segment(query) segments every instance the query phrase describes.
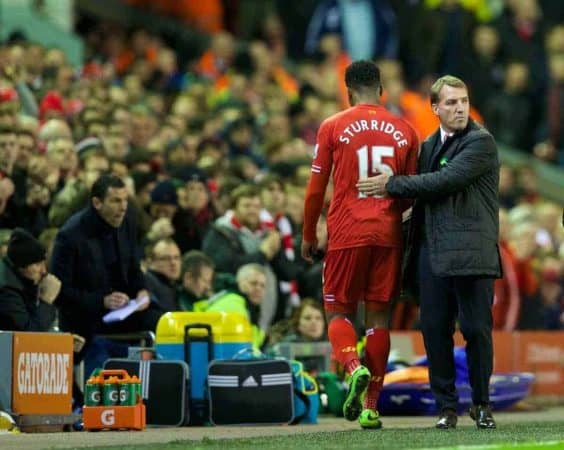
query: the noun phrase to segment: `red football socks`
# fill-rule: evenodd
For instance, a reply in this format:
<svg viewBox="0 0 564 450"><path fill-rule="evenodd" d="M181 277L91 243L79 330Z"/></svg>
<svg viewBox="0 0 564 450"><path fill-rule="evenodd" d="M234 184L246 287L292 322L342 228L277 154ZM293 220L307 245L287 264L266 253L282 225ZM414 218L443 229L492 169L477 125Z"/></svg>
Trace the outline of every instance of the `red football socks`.
<svg viewBox="0 0 564 450"><path fill-rule="evenodd" d="M364 404L365 408L371 409L376 411L380 391L382 387L390 349L390 334L388 329L377 329L371 328L366 331L366 348L365 353L366 365L372 376L367 391Z"/></svg>
<svg viewBox="0 0 564 450"><path fill-rule="evenodd" d="M348 319L338 317L331 320L328 327L328 336L331 343L334 356L337 361L343 365L347 373L352 374L355 368L359 366L360 362L357 351L357 335L353 325Z"/></svg>

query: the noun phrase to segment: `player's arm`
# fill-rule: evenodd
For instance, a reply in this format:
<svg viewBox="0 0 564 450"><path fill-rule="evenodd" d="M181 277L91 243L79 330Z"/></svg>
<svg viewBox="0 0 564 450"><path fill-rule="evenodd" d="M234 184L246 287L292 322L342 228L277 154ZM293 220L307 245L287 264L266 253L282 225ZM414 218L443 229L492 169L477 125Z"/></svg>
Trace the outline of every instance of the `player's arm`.
<svg viewBox="0 0 564 450"><path fill-rule="evenodd" d="M323 208L325 194L333 165L331 138L331 128L325 121L319 129L311 169L311 174L306 191L304 206L304 214L303 233L301 249L302 256L306 261L313 262L313 256L317 249L316 227L318 220Z"/></svg>

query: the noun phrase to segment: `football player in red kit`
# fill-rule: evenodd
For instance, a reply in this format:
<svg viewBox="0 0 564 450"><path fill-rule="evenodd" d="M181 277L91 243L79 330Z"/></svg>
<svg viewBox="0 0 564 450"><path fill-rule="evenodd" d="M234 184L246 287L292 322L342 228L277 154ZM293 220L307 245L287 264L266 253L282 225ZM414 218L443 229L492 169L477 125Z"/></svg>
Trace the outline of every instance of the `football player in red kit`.
<svg viewBox="0 0 564 450"><path fill-rule="evenodd" d="M327 316L329 338L336 358L350 375L349 391L343 408L345 418L352 421L358 419L363 428L381 428L376 406L382 385L390 347L390 338L388 329L390 302L398 289L402 251L401 232L402 212L410 205L404 201L378 196L368 196L359 192L356 185L359 180L381 172L397 174L415 174L419 144L415 131L407 122L386 110L379 102L382 90L378 66L369 61L356 61L346 68L345 80L352 107L325 120L319 128L305 201L305 214L303 228L302 257L311 262L317 250L316 225L322 211L326 187L333 172L333 194L327 218L329 241L324 263L323 286L324 305ZM365 301L366 353L366 367L361 364L356 349L358 339L353 325L358 301ZM361 399L366 391L363 405Z"/></svg>

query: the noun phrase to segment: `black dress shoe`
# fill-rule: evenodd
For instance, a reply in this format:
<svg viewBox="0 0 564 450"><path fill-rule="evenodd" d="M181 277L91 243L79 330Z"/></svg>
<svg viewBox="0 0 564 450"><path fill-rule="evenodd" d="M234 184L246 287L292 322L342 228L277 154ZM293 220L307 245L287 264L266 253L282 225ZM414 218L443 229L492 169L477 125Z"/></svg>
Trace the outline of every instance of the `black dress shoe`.
<svg viewBox="0 0 564 450"><path fill-rule="evenodd" d="M471 417L476 423L477 428L484 429L496 429L496 423L492 415L491 409L489 406L479 405L471 407L469 412Z"/></svg>
<svg viewBox="0 0 564 450"><path fill-rule="evenodd" d="M456 428L457 422L457 416L455 411L450 409L444 409L440 414L435 426L438 429L452 429Z"/></svg>

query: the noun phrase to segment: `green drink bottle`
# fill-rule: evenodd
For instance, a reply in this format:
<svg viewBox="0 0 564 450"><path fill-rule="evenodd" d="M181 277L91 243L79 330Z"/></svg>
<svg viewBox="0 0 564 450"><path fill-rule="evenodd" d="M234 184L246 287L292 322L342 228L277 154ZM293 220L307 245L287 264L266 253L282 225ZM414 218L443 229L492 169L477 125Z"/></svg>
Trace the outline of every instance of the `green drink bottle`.
<svg viewBox="0 0 564 450"><path fill-rule="evenodd" d="M103 389L103 406L114 406L119 404L119 382L117 378L112 376L104 382Z"/></svg>
<svg viewBox="0 0 564 450"><path fill-rule="evenodd" d="M101 382L100 378L96 376L91 376L87 381L85 387L84 397L85 401L85 406L100 406L102 401Z"/></svg>

